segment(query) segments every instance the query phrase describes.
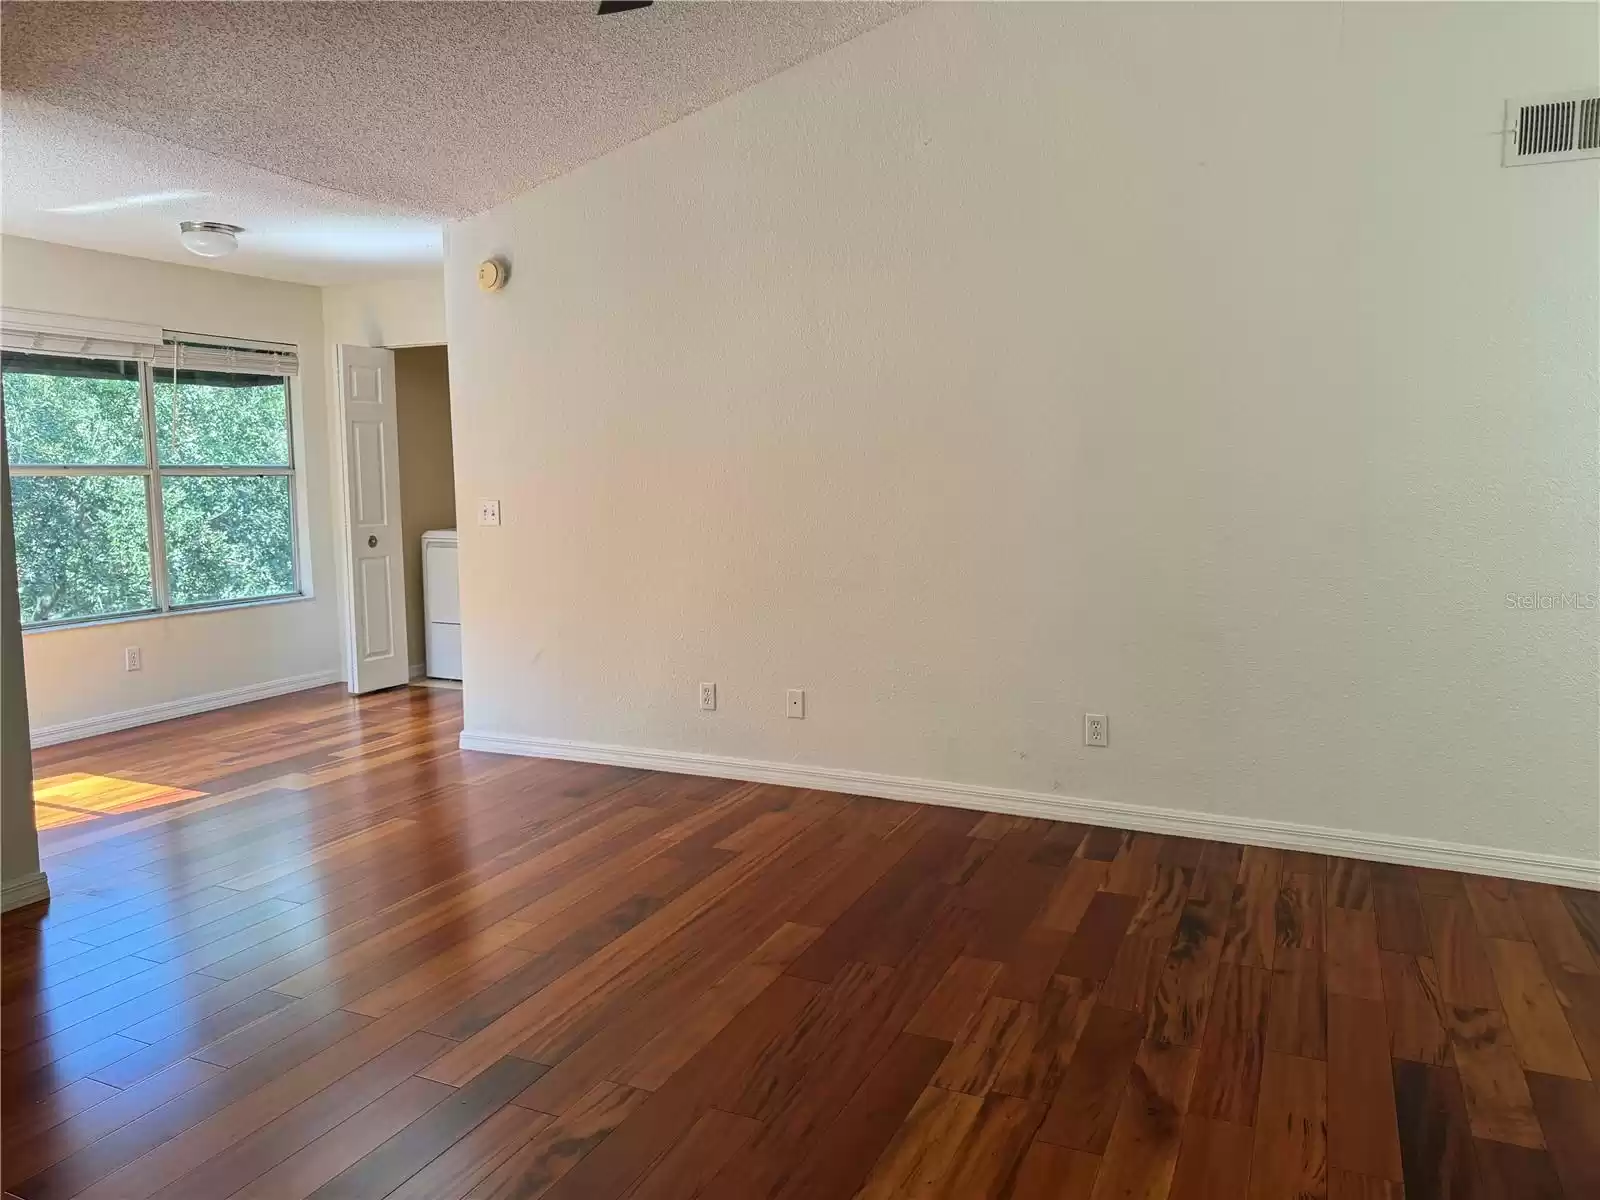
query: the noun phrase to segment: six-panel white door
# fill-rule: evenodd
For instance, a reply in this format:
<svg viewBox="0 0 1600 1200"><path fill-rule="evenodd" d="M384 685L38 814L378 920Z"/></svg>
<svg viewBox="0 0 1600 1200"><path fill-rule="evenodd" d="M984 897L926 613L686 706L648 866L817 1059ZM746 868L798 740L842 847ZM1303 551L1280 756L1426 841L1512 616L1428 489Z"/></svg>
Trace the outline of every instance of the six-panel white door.
<svg viewBox="0 0 1600 1200"><path fill-rule="evenodd" d="M386 349L341 345L335 348L339 395L349 598L346 616L349 691L358 694L408 683L409 673L402 535L398 480L398 435L395 405L393 353Z"/></svg>

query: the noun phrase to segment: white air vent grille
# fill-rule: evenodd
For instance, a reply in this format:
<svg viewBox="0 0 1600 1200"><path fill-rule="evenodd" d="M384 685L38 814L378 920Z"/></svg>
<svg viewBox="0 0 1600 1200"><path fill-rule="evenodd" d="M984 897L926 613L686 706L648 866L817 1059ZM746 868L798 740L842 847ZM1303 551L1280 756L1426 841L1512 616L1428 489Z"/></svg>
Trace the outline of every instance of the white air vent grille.
<svg viewBox="0 0 1600 1200"><path fill-rule="evenodd" d="M1587 92L1533 99L1507 101L1503 161L1506 166L1600 157L1600 92Z"/></svg>

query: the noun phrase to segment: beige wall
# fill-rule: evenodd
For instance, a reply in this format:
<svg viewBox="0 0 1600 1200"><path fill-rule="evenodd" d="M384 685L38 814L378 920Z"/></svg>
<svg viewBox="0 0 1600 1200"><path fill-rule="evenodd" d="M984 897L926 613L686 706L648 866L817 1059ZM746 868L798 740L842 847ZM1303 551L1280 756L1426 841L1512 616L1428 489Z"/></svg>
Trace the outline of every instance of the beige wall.
<svg viewBox="0 0 1600 1200"><path fill-rule="evenodd" d="M399 475L403 530L408 634L413 667L421 666L425 659L421 534L429 530L455 527L456 517L447 351L443 345L400 349L395 352L399 453Z"/></svg>
<svg viewBox="0 0 1600 1200"><path fill-rule="evenodd" d="M8 236L0 244L0 300L5 306L86 317L147 323L181 331L296 344L303 367L291 387L298 469L297 509L304 598L253 606L31 632L24 635L30 716L36 736L81 735L140 714L170 715L193 700L343 678L335 556L330 423L326 402L321 293L317 288L68 247ZM143 670L123 671L123 649L134 644L143 649Z"/></svg>
<svg viewBox="0 0 1600 1200"><path fill-rule="evenodd" d="M5 907L37 898L39 859L33 807L30 740L10 508L10 483L5 454L0 453L0 899Z"/></svg>
<svg viewBox="0 0 1600 1200"><path fill-rule="evenodd" d="M1521 606L1520 595L1596 593L1600 160L1502 169L1499 132L1506 98L1595 86L1596 6L1569 4L930 4L448 230L446 283L459 493L500 499L503 526L460 528L467 734L477 743L563 754L573 744L695 755L698 770L832 769L835 785L944 796L933 780L1043 804L1063 797L1110 824L1169 823L1237 838L1304 836L1370 857L1426 854L1435 842L1479 867L1592 874L1599 861L1596 661L1600 632L1593 608ZM472 266L494 252L514 263L505 292L479 292ZM1109 714L1110 747L1083 746L1084 712ZM807 688L805 720L785 720L784 689ZM698 711L696 681L718 682L717 712Z"/></svg>

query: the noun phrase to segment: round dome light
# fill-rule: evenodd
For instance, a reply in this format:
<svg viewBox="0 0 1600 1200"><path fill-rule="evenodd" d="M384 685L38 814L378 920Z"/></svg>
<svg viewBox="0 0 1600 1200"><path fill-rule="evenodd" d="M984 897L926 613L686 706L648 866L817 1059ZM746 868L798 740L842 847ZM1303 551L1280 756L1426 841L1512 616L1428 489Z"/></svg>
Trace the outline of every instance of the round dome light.
<svg viewBox="0 0 1600 1200"><path fill-rule="evenodd" d="M185 248L198 256L210 258L224 257L234 252L238 245L237 235L244 231L241 227L226 223L206 221L182 221L180 225L180 240Z"/></svg>

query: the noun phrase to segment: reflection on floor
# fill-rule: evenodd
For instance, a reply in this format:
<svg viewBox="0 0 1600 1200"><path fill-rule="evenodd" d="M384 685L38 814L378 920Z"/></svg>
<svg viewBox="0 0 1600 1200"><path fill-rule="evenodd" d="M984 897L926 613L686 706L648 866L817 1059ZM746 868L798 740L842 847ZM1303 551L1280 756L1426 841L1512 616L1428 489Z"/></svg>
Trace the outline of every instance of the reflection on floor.
<svg viewBox="0 0 1600 1200"><path fill-rule="evenodd" d="M203 796L203 792L154 783L79 772L71 772L34 780L35 820L40 830L52 829L103 816L144 810Z"/></svg>

